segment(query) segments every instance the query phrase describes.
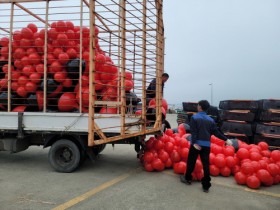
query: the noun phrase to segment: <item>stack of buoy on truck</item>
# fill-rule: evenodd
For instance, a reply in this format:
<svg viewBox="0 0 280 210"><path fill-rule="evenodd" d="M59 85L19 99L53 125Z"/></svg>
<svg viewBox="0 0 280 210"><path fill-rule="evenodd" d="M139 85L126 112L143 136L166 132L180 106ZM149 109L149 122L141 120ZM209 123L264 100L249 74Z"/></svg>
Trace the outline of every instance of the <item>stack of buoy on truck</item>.
<svg viewBox="0 0 280 210"><path fill-rule="evenodd" d="M90 63L89 58L90 49L89 48L90 28L77 26L73 22L60 20L52 23L47 33L47 56L44 51L45 43L45 29L37 27L34 23L27 24L27 26L12 32L12 40L7 36L0 38L0 111L6 111L8 103L8 73L9 67L11 72L11 92L10 96L12 103L12 111L16 112L31 111L43 111L44 97L43 93L45 88L47 89L47 107L48 111L68 112L76 112L81 105L83 112L88 112L89 104L89 67ZM96 95L95 99L105 101L117 101L118 92L120 88L120 78L118 66L114 64L112 59L102 50L98 43L98 38L99 28L94 28L96 47L95 57L96 61L95 66L96 72L94 80ZM125 71L125 93L130 94L134 86L131 72ZM94 111L104 114L108 113L111 114L118 113L116 108L108 108L104 106L97 109ZM8 63L9 57L9 43L12 42L11 63L10 68ZM46 67L47 77L44 78L45 71L44 60L46 59ZM80 43L80 30L84 42ZM80 56L80 46L82 51Z"/></svg>

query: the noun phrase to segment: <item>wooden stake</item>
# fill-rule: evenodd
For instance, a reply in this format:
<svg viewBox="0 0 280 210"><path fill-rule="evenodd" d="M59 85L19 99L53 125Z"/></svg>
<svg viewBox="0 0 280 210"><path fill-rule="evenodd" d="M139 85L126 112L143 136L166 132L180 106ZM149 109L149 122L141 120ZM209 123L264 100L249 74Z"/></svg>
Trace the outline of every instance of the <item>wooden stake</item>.
<svg viewBox="0 0 280 210"><path fill-rule="evenodd" d="M9 36L9 49L8 53L9 51L8 60L8 112L12 111L11 110L11 73L12 57L12 33L10 33ZM11 7L11 12L10 27L10 31L13 31L13 27L14 13L14 5L12 2Z"/></svg>
<svg viewBox="0 0 280 210"><path fill-rule="evenodd" d="M95 145L94 136L94 131L97 127L97 131L99 132L99 129L94 120L95 114L95 109L94 111L95 106L95 102L94 98L95 92L95 85L93 85L95 77L95 35L94 31L95 23L95 2L94 0L90 0L90 48L90 52L89 81L89 108L88 135L88 146L93 146Z"/></svg>
<svg viewBox="0 0 280 210"><path fill-rule="evenodd" d="M45 30L44 47L44 67L43 84L44 88L43 97L43 112L46 112L47 110L47 67L47 62L48 44L48 25L49 11L49 1L46 1L46 12Z"/></svg>
<svg viewBox="0 0 280 210"><path fill-rule="evenodd" d="M125 108L126 104L125 93L125 77L124 79L126 64L126 22L126 2L125 0L121 0L121 26L122 30L121 35L121 47L122 45L121 54L121 100L122 104L121 109L121 135L123 135L125 134L125 130L124 126L125 122Z"/></svg>
<svg viewBox="0 0 280 210"><path fill-rule="evenodd" d="M147 61L146 57L147 57L146 53L147 37L147 21L146 23L147 15L147 0L143 0L143 16L142 31L143 29L142 36L143 36L142 43L143 46L142 47L142 85L142 117L146 122L146 112L147 108L146 103L147 98L146 95L147 91L146 93L147 70L146 67ZM142 127L142 131L145 131L146 129L146 125L145 123Z"/></svg>
<svg viewBox="0 0 280 210"><path fill-rule="evenodd" d="M157 2L156 0L157 18L157 28L156 49L157 47L156 54L156 73L157 77L156 88L156 116L158 116L158 123L155 123L155 126L161 125L162 121L162 109L161 111L162 103L162 73L164 72L162 62L162 55L161 57L163 50L162 52L163 43L162 45L163 35L162 15L162 0L158 0Z"/></svg>

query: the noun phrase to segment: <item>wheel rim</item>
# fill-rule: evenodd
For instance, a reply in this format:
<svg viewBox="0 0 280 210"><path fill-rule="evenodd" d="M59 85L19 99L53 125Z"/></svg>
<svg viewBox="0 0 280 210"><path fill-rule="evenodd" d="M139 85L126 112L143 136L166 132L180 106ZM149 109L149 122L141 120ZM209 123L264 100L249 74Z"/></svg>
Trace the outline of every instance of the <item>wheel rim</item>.
<svg viewBox="0 0 280 210"><path fill-rule="evenodd" d="M74 155L74 154L72 150L70 150L72 149L68 147L64 147L56 151L55 156L58 164L64 166L70 164L72 161L73 163Z"/></svg>

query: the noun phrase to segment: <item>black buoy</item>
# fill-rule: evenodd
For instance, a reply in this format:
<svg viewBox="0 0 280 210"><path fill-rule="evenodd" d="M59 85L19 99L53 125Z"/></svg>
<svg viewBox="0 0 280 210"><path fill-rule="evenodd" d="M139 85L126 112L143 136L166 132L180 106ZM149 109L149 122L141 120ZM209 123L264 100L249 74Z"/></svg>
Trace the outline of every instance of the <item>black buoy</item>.
<svg viewBox="0 0 280 210"><path fill-rule="evenodd" d="M8 61L6 60L0 60L0 79L4 78L5 76L5 74L2 69L4 65L8 64Z"/></svg>
<svg viewBox="0 0 280 210"><path fill-rule="evenodd" d="M47 85L46 83L47 89L47 95L49 98L58 97L63 91L63 85L57 82L53 79L49 78L48 80L47 78ZM40 88L43 92L44 90L44 82L43 80L40 86Z"/></svg>
<svg viewBox="0 0 280 210"><path fill-rule="evenodd" d="M75 84L78 82L79 76L80 63L80 59L78 58L74 59L73 59L69 61L66 65L66 70L68 74L68 77L72 79ZM84 60L82 60L82 71L83 73L86 67L86 64Z"/></svg>
<svg viewBox="0 0 280 210"><path fill-rule="evenodd" d="M17 106L26 104L26 100L17 95L12 93L10 96L11 103L11 107L12 109ZM0 95L0 104L3 109L4 106L5 110L8 105L8 93L6 92L2 92Z"/></svg>
<svg viewBox="0 0 280 210"><path fill-rule="evenodd" d="M35 94L31 94L27 99L28 107L28 111L39 111L38 101L37 99L37 95Z"/></svg>

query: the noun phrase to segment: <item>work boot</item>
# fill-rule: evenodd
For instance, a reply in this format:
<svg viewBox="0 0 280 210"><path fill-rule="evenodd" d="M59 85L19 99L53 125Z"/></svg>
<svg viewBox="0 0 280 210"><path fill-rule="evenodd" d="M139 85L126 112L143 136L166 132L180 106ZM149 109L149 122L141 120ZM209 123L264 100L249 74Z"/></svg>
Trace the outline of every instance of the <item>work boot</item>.
<svg viewBox="0 0 280 210"><path fill-rule="evenodd" d="M186 180L185 176L183 175L180 176L180 181L186 184L191 185L191 180Z"/></svg>
<svg viewBox="0 0 280 210"><path fill-rule="evenodd" d="M201 181L203 192L204 192L208 193L209 191L210 186L211 188L211 182L210 184L211 178L212 177L203 177Z"/></svg>
<svg viewBox="0 0 280 210"><path fill-rule="evenodd" d="M203 192L208 193L209 191L209 189L203 188Z"/></svg>

